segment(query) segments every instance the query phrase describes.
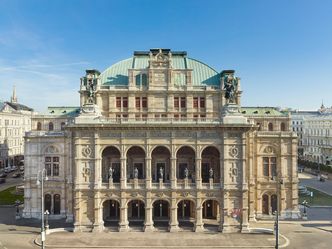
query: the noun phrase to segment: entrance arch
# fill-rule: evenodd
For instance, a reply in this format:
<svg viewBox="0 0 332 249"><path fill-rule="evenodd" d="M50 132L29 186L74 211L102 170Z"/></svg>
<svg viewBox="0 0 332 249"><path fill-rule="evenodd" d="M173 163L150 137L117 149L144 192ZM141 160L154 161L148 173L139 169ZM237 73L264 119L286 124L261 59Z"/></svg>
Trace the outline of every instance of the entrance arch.
<svg viewBox="0 0 332 249"><path fill-rule="evenodd" d="M188 174L187 178L193 180L194 182L195 176L195 152L191 147L187 146L183 146L178 150L176 154L177 162L177 178L180 179L184 179L186 176L186 170Z"/></svg>
<svg viewBox="0 0 332 249"><path fill-rule="evenodd" d="M269 215L269 196L266 194L265 193L262 197L262 213L268 215Z"/></svg>
<svg viewBox="0 0 332 249"><path fill-rule="evenodd" d="M169 182L170 178L170 160L171 154L169 150L166 147L162 146L156 146L158 147L154 148L151 154L152 162L152 181L155 182L159 182L159 179L162 178L164 183L165 182ZM161 170L163 174L161 177Z"/></svg>
<svg viewBox="0 0 332 249"><path fill-rule="evenodd" d="M218 201L210 199L206 200L205 200L202 205L202 214L204 226L206 228L218 228L220 219L220 206Z"/></svg>
<svg viewBox="0 0 332 249"><path fill-rule="evenodd" d="M137 178L140 179L144 179L145 177L145 152L141 147L137 146L132 146L127 152L127 174L129 175L128 179L134 179L135 177L135 172L137 168Z"/></svg>
<svg viewBox="0 0 332 249"><path fill-rule="evenodd" d="M113 171L112 175L113 179L113 182L118 183L120 182L121 165L120 156L120 152L117 148L113 146L109 146L104 149L102 153L102 182L107 183L109 182L110 173L110 169L111 167Z"/></svg>
<svg viewBox="0 0 332 249"><path fill-rule="evenodd" d="M195 211L196 211L195 207L195 203L191 200L181 200L178 204L177 206L177 210L179 226L180 227L184 228L185 227L193 228L195 223Z"/></svg>
<svg viewBox="0 0 332 249"><path fill-rule="evenodd" d="M208 183L210 178L212 178L214 183L220 182L220 154L217 148L216 148L212 146L208 146L203 150L202 155L201 175L203 184L204 183Z"/></svg>
<svg viewBox="0 0 332 249"><path fill-rule="evenodd" d="M129 226L136 227L142 227L144 226L145 214L145 205L143 201L139 200L132 200L128 202L128 216Z"/></svg>
<svg viewBox="0 0 332 249"><path fill-rule="evenodd" d="M154 227L164 227L168 228L170 217L170 206L168 201L162 200L156 200L153 204L153 217Z"/></svg>
<svg viewBox="0 0 332 249"><path fill-rule="evenodd" d="M103 202L103 216L104 226L107 227L116 227L116 229L119 225L120 217L120 203L116 200L107 200Z"/></svg>

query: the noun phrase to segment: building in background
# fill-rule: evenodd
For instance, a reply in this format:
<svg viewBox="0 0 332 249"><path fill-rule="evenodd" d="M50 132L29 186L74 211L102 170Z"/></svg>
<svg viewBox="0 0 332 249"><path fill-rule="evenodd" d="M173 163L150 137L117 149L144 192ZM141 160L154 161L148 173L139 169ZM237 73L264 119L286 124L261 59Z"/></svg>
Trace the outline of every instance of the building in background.
<svg viewBox="0 0 332 249"><path fill-rule="evenodd" d="M14 86L12 97L10 101L0 102L0 169L5 167L9 167L15 165L17 166L24 158L24 136L26 132L31 130L31 117L33 113L33 109L26 106L18 103L16 95L16 90Z"/></svg>
<svg viewBox="0 0 332 249"><path fill-rule="evenodd" d="M300 159L314 162L328 165L332 166L332 108L327 108L322 104L321 108L317 111L296 111L292 112L292 127L293 131L297 133L299 138L298 142L299 154Z"/></svg>
<svg viewBox="0 0 332 249"><path fill-rule="evenodd" d="M80 107L51 107L46 115L33 116L32 129L26 136L25 199L23 217L40 217L41 203L41 194L36 182L39 170L46 169L48 179L44 185L45 210L50 212L50 218L66 218L68 222L73 222L76 231L99 231L115 227L122 231L139 226L146 231L168 228L172 232L191 227L195 232L210 228L225 232L247 232L251 221L261 218L274 218L273 214L277 209L277 185L280 189L280 214L282 218L298 218L297 137L291 130L290 116L272 107L241 107L240 78L236 77L233 70L218 72L202 62L187 57L187 52L162 49L151 49L150 51L134 52L133 57L116 63L101 73L96 70L87 70L80 84ZM277 184L277 179L283 181L282 185Z"/></svg>

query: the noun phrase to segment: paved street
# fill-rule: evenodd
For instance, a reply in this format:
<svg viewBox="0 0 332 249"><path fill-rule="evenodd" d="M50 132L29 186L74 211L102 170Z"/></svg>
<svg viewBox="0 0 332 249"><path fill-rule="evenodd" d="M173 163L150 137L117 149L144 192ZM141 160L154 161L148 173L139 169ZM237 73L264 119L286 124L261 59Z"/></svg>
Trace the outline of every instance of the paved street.
<svg viewBox="0 0 332 249"><path fill-rule="evenodd" d="M0 184L0 191L2 191L10 187L16 186L22 184L23 184L23 178L21 177L17 178L13 178L12 175L16 172L11 172L11 174L10 172L6 178L6 182L2 184Z"/></svg>
<svg viewBox="0 0 332 249"><path fill-rule="evenodd" d="M316 176L306 173L299 173L299 176L300 184L303 185L317 189L328 194L332 196L332 182L331 180L327 180L324 182L319 181Z"/></svg>

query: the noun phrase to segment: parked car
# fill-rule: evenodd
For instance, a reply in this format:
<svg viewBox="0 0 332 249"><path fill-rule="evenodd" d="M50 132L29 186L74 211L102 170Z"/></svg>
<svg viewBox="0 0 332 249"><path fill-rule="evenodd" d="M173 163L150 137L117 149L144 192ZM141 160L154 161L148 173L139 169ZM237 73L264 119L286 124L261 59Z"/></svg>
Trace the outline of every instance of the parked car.
<svg viewBox="0 0 332 249"><path fill-rule="evenodd" d="M6 179L4 178L0 178L0 184L7 182L6 181Z"/></svg>
<svg viewBox="0 0 332 249"><path fill-rule="evenodd" d="M14 171L18 169L18 167L14 165L14 167L13 165L11 169L13 170L11 171Z"/></svg>
<svg viewBox="0 0 332 249"><path fill-rule="evenodd" d="M4 169L5 174L6 173L10 173L11 172L11 168L9 167L8 167Z"/></svg>

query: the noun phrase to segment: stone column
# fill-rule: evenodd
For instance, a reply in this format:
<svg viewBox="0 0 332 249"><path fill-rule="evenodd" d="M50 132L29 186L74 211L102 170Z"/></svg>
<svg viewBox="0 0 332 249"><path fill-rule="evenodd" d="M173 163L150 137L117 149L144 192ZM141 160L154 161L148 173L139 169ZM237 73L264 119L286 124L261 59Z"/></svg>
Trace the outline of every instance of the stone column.
<svg viewBox="0 0 332 249"><path fill-rule="evenodd" d="M169 227L169 231L172 232L177 232L179 229L178 225L177 210L177 204L175 196L176 195L172 196L171 205L170 222Z"/></svg>
<svg viewBox="0 0 332 249"><path fill-rule="evenodd" d="M229 213L229 194L230 196L229 190L225 189L224 190L224 196L223 207L221 213L221 222L224 222L220 224L220 229L221 229L223 233L229 233L231 229L230 230L229 218L230 220Z"/></svg>
<svg viewBox="0 0 332 249"><path fill-rule="evenodd" d="M196 179L196 187L197 189L201 189L202 185L201 170L201 160L202 162L201 158L196 158L196 173L195 171Z"/></svg>
<svg viewBox="0 0 332 249"><path fill-rule="evenodd" d="M152 206L151 199L149 198L146 199L145 212L145 216L144 231L146 232L150 232L154 230L152 216Z"/></svg>
<svg viewBox="0 0 332 249"><path fill-rule="evenodd" d="M176 172L176 158L173 158L172 156L171 161L171 178L170 176L171 183L171 187L172 189L176 189L177 185Z"/></svg>
<svg viewBox="0 0 332 249"><path fill-rule="evenodd" d="M81 200L81 194L80 192L76 190L74 194L74 211L73 209L75 219L74 226L74 231L76 232L80 232L81 230L81 217L79 204Z"/></svg>
<svg viewBox="0 0 332 249"><path fill-rule="evenodd" d="M147 189L151 189L151 181L152 183L151 174L151 160L153 160L149 157L147 157L146 159L145 157L146 173L146 187Z"/></svg>
<svg viewBox="0 0 332 249"><path fill-rule="evenodd" d="M101 164L102 162L101 155L99 155L100 148L99 141L99 136L96 132L94 135L94 159L95 157L94 164L94 185L96 189L99 189L101 186L102 181L101 174L101 170L102 166Z"/></svg>
<svg viewBox="0 0 332 249"><path fill-rule="evenodd" d="M99 232L103 231L104 226L102 225L104 224L102 218L100 207L99 205L100 201L100 195L98 191L96 194L95 192L94 203L94 217L93 232Z"/></svg>
<svg viewBox="0 0 332 249"><path fill-rule="evenodd" d="M242 170L241 168L242 174L242 211L241 228L241 232L243 233L247 233L249 232L248 213L248 197L249 193L248 188L247 174L246 159L246 133L242 133L242 152L241 156Z"/></svg>
<svg viewBox="0 0 332 249"><path fill-rule="evenodd" d="M121 160L121 181L120 179L121 184L121 188L124 189L126 188L127 178L127 168L126 161L127 161L126 157L123 157L119 160Z"/></svg>
<svg viewBox="0 0 332 249"><path fill-rule="evenodd" d="M219 209L219 226L218 230L219 232L223 232L224 218L224 211L223 202L220 202Z"/></svg>
<svg viewBox="0 0 332 249"><path fill-rule="evenodd" d="M119 232L127 231L128 229L128 214L127 203L127 199L126 199L122 197L121 199L120 208L120 217L119 228Z"/></svg>
<svg viewBox="0 0 332 249"><path fill-rule="evenodd" d="M202 199L198 198L196 200L196 220L194 230L196 232L200 232L204 231L204 227L203 224L204 226L202 219L202 205L201 200Z"/></svg>

